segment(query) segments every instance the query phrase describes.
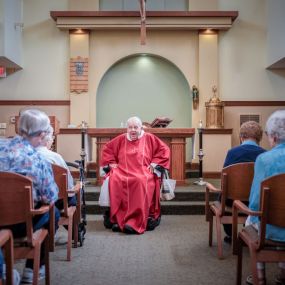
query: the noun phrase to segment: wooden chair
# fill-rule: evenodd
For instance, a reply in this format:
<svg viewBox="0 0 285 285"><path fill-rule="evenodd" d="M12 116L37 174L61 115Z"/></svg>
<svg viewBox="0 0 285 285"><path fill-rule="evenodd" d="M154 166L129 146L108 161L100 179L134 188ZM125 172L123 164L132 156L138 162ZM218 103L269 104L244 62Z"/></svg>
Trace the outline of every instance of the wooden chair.
<svg viewBox="0 0 285 285"><path fill-rule="evenodd" d="M32 180L29 178L15 173L5 172L0 172L0 227L4 227L20 223L26 223L26 237L14 239L14 259L33 259L34 263L33 276L33 284L38 285L38 280L40 260L40 254L41 246L44 242L45 248L45 265L46 277L45 281L46 285L50 284L49 259L49 235L47 229L40 229L33 233L33 227L32 220L34 216L43 214L49 212L51 216L54 212L53 206L43 206L38 209L34 209L32 191Z"/></svg>
<svg viewBox="0 0 285 285"><path fill-rule="evenodd" d="M10 230L0 230L0 247L4 249L4 253L6 266L6 283L4 284L11 285L13 284L13 269L14 259L13 254L14 256L13 247L13 238L12 234ZM0 278L0 285L2 285L2 281Z"/></svg>
<svg viewBox="0 0 285 285"><path fill-rule="evenodd" d="M231 199L232 201L237 200L248 201L252 182L254 173L254 162L248 162L246 163L240 163L236 164L223 168L221 175L221 189L217 189L211 184L207 183L206 187L205 208L206 219L209 223L209 246L212 246L213 226L213 217L216 216L216 228L218 251L218 256L221 260L223 257L222 243L221 224L232 224L232 207L226 206L226 200ZM219 193L222 201L216 201L210 204L210 192ZM245 223L245 217L240 216L238 220L239 223Z"/></svg>
<svg viewBox="0 0 285 285"><path fill-rule="evenodd" d="M79 211L80 214L80 186L78 183L72 190L68 190L67 173L67 169L54 164L52 165L54 177L59 189L59 199L62 199L63 203L63 209L61 212L61 216L59 220L59 225L64 225L68 226L68 231L67 254L67 261L71 261L72 232L74 236L74 242L77 246L78 240L78 219L80 219ZM77 206L68 206L68 194L75 194L77 199Z"/></svg>
<svg viewBox="0 0 285 285"><path fill-rule="evenodd" d="M254 216L258 216L260 220L260 233L258 234L257 230L251 225L242 229L238 236L238 243L237 250L238 254L237 271L237 278L236 285L241 284L242 272L242 250L244 245L248 246L250 254L252 272L254 285L258 285L258 280L256 262L285 262L285 242L277 242L266 239L266 225L269 224L275 226L280 227L285 229L285 173L273 176L263 181L261 185L260 207L260 211L252 211L240 201L235 201L233 208L233 219L234 227L237 227L237 221L238 213L242 212L248 215Z"/></svg>

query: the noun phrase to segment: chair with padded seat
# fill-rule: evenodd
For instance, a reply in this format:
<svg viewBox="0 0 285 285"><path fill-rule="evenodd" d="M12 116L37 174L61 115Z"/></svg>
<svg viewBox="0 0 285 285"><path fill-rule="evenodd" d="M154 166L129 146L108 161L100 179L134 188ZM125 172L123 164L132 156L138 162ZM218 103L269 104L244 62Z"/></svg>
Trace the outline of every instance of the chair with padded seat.
<svg viewBox="0 0 285 285"><path fill-rule="evenodd" d="M285 173L266 178L261 184L260 205L260 211L251 211L246 205L240 201L235 201L233 205L233 228L237 229L237 224L238 214L241 212L247 215L256 216L260 219L259 234L253 225L246 226L239 232L237 242L237 252L238 256L237 267L237 276L236 283L237 285L241 284L242 274L242 258L243 246L248 246L250 255L251 267L253 279L253 284L258 285L257 262L270 262L274 263L281 262L285 262L285 242L280 242L269 239L266 238L266 229L267 225L276 226L285 229Z"/></svg>
<svg viewBox="0 0 285 285"><path fill-rule="evenodd" d="M209 223L209 246L212 246L213 226L213 217L217 218L216 219L216 229L218 252L218 256L221 260L223 258L222 237L222 224L232 224L232 207L227 206L226 204L228 200L237 200L248 201L252 182L254 173L254 162L247 162L245 163L239 163L223 168L221 174L221 189L218 189L209 183L206 184L205 203L205 209L206 219ZM220 201L215 201L210 204L210 193L216 193L220 195ZM245 216L239 216L238 223L244 223L246 218Z"/></svg>
<svg viewBox="0 0 285 285"><path fill-rule="evenodd" d="M47 229L42 228L34 232L33 231L33 217L44 214L49 212L50 216L54 216L54 211L53 204L40 207L41 208L35 209L34 206L32 192L32 180L25 176L16 173L8 172L0 172L0 227L3 228L22 223L25 223L26 227L26 236L21 238L14 238L14 260L21 259L33 259L33 284L37 285L38 283L40 260L40 253L42 244L44 244L45 254L45 284L50 285L49 255L49 234Z"/></svg>

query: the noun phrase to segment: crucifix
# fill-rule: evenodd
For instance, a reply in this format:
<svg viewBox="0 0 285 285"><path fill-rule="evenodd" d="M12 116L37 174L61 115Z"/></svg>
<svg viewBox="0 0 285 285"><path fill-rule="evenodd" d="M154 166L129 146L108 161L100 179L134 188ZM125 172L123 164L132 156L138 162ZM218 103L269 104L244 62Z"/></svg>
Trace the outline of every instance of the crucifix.
<svg viewBox="0 0 285 285"><path fill-rule="evenodd" d="M140 8L141 24L141 45L145 45L146 43L146 0L139 0L140 4Z"/></svg>

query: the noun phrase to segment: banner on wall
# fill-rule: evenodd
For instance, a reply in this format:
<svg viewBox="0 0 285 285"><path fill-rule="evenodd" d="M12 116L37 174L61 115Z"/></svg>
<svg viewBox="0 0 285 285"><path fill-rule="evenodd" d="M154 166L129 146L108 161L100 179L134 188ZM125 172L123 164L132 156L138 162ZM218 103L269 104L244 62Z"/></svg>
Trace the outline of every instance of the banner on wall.
<svg viewBox="0 0 285 285"><path fill-rule="evenodd" d="M79 56L78 57L70 59L70 92L78 93L88 92L88 58L84 58Z"/></svg>

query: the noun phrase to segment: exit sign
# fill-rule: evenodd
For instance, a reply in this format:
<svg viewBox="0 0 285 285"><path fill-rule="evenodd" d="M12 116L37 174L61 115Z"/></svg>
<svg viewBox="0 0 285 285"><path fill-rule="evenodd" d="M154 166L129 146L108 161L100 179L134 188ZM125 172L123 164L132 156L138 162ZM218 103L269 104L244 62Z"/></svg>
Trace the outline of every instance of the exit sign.
<svg viewBox="0 0 285 285"><path fill-rule="evenodd" d="M6 77L6 68L1 66L0 67L0 78L3 77L1 78Z"/></svg>

